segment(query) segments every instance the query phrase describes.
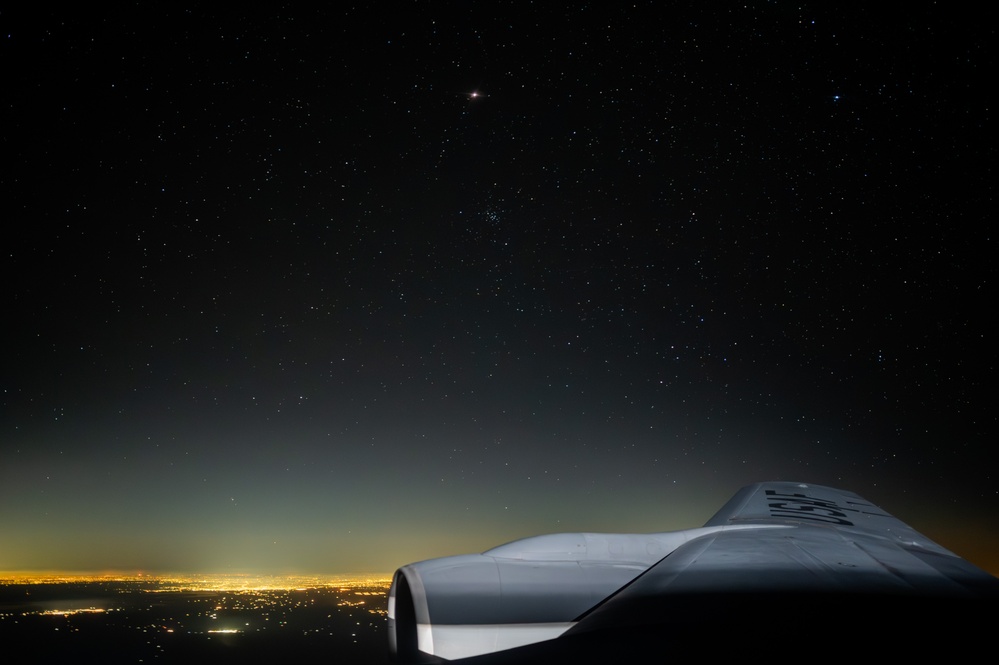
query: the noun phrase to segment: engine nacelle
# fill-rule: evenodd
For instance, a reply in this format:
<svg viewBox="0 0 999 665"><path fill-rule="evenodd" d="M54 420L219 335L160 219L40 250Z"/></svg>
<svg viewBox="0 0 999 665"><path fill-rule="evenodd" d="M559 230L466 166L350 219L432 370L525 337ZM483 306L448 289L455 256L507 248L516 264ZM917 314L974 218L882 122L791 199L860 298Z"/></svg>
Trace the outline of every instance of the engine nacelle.
<svg viewBox="0 0 999 665"><path fill-rule="evenodd" d="M388 598L390 652L398 660L414 663L427 656L449 659L464 658L554 639L570 628L578 617L685 542L715 529L701 529L657 534L612 534L570 533L546 535L515 541L484 552L428 560L404 566L395 573Z"/></svg>

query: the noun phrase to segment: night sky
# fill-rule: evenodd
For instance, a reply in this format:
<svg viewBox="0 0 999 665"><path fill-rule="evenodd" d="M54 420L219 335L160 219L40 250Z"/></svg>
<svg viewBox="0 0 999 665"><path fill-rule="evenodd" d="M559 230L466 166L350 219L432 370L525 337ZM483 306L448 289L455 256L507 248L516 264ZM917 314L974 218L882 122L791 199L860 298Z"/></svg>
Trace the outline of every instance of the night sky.
<svg viewBox="0 0 999 665"><path fill-rule="evenodd" d="M663 531L701 526L740 486L765 479L813 482L853 490L991 572L999 574L995 290L995 12L967 4L912 2L890 9L810 3L423 2L367 3L365 7L262 2L258 8L140 3L0 12L3 76L1 127L5 350L0 373L0 570L383 573L420 558L481 550L520 537L559 531Z"/></svg>

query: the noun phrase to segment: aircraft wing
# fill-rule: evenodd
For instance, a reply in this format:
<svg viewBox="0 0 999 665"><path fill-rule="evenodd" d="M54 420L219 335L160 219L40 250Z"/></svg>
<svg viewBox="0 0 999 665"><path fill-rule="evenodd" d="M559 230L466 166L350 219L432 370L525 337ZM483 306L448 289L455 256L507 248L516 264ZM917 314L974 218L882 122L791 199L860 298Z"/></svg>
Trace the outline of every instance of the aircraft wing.
<svg viewBox="0 0 999 665"><path fill-rule="evenodd" d="M702 528L655 534L557 534L519 540L483 553L418 562L397 570L389 596L390 651L403 662L437 662L455 660L471 663L540 662L567 659L577 662L623 662L628 654L667 646L670 655L709 653L737 656L761 652L756 645L806 646L822 640L836 640L868 630L883 631L888 622L903 621L920 639L879 644L896 655L923 643L955 620L966 622L957 635L965 644L984 633L968 631L999 602L999 580L950 552L876 506L849 491L809 484L768 481L743 488Z"/></svg>

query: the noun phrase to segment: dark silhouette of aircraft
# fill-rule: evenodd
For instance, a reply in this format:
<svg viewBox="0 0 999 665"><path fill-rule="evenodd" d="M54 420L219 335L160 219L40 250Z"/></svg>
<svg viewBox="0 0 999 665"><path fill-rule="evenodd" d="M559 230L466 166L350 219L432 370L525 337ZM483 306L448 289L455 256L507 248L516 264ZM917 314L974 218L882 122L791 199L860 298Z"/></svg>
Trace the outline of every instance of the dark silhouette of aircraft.
<svg viewBox="0 0 999 665"><path fill-rule="evenodd" d="M403 566L395 573L389 595L389 651L395 662L460 662L464 664L677 662L678 658L847 656L857 658L927 655L927 649L947 646L954 655L994 641L984 625L999 611L999 580L939 545L853 492L804 483L766 482L744 487L701 528L653 534L566 533L517 540L482 553L427 560Z"/></svg>

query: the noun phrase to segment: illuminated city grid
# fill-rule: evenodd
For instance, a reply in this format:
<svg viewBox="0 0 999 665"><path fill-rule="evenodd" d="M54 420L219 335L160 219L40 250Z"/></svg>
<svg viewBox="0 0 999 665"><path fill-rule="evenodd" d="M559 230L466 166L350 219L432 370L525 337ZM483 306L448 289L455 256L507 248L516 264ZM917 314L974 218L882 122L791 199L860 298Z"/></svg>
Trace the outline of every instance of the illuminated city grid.
<svg viewBox="0 0 999 665"><path fill-rule="evenodd" d="M117 645L110 655L117 656L119 648L139 657L153 656L161 660L177 654L180 645L210 645L212 640L242 640L244 650L281 641L282 649L341 649L352 646L380 654L386 643L386 595L390 582L389 576L283 576L211 575L175 576L38 573L0 573L0 638L26 641L33 635L34 643L64 649L47 655L75 654L81 652L73 639ZM90 655L107 656L105 651Z"/></svg>

